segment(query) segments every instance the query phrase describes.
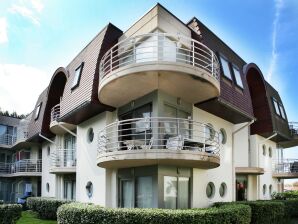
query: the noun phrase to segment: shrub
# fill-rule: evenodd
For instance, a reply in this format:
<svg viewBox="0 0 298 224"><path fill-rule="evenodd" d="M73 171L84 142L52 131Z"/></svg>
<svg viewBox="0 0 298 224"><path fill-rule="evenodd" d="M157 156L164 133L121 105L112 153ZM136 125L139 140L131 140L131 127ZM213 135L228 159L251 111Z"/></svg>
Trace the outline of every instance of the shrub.
<svg viewBox="0 0 298 224"><path fill-rule="evenodd" d="M21 217L22 207L21 205L15 204L1 204L0 207L0 224L12 224L16 223L17 220Z"/></svg>
<svg viewBox="0 0 298 224"><path fill-rule="evenodd" d="M273 200L276 202L280 202L284 204L285 208L285 217L290 218L294 217L298 217L298 199L293 199L291 200Z"/></svg>
<svg viewBox="0 0 298 224"><path fill-rule="evenodd" d="M197 209L180 210L158 209L141 209L137 208L131 209L120 208L116 209L103 208L99 206L79 203L70 203L72 204L62 205L58 210L57 215L59 224L75 224L79 223L84 224L128 224L192 224L222 224L227 223L242 224L246 224L250 223L251 211L250 207L245 205L226 205L219 208Z"/></svg>
<svg viewBox="0 0 298 224"><path fill-rule="evenodd" d="M34 197L29 197L27 200L27 205L29 209L34 211L38 213L39 218L44 219L49 219L56 220L57 218L57 211L58 207L64 204L69 203L72 201L63 200L59 200L54 198Z"/></svg>
<svg viewBox="0 0 298 224"><path fill-rule="evenodd" d="M269 224L267 223L274 224L278 224L282 223L285 216L285 206L283 203L274 201L247 201L243 202L237 202L219 203L215 203L214 206L216 207L220 207L227 204L242 204L250 206L252 214L251 221L252 224Z"/></svg>
<svg viewBox="0 0 298 224"><path fill-rule="evenodd" d="M4 201L2 200L0 200L0 205L4 204Z"/></svg>
<svg viewBox="0 0 298 224"><path fill-rule="evenodd" d="M289 191L285 192L279 193L274 192L271 196L272 196L272 199L279 200L294 199L298 199L298 191Z"/></svg>

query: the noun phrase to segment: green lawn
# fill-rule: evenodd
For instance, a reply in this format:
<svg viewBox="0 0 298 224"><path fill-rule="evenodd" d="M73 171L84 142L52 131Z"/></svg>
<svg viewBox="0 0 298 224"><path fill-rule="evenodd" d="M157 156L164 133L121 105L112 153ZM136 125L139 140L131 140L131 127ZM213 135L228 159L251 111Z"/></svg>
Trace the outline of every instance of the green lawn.
<svg viewBox="0 0 298 224"><path fill-rule="evenodd" d="M57 224L57 221L49 220L42 220L37 218L37 214L31 211L23 211L22 213L22 217L18 220L17 224Z"/></svg>

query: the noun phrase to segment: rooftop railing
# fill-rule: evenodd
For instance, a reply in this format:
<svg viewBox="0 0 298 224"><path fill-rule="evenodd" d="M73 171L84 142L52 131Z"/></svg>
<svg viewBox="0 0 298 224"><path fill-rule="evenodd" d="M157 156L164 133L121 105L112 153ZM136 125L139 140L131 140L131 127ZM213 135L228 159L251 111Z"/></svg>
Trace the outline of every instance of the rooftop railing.
<svg viewBox="0 0 298 224"><path fill-rule="evenodd" d="M60 118L60 104L58 104L54 106L51 110L51 122L56 121Z"/></svg>
<svg viewBox="0 0 298 224"><path fill-rule="evenodd" d="M74 149L57 149L56 151L51 154L51 167L54 168L67 168L76 167L76 150Z"/></svg>
<svg viewBox="0 0 298 224"><path fill-rule="evenodd" d="M42 171L42 160L40 159L23 159L25 160L20 160L15 162L9 163L0 163L0 173L4 174L8 174L27 173L37 173Z"/></svg>
<svg viewBox="0 0 298 224"><path fill-rule="evenodd" d="M161 151L165 149L172 150L179 150L198 151L218 155L220 150L219 135L211 126L188 119L178 118L157 117L153 118L150 117L146 118L140 118L118 121L107 126L99 132L98 149L99 154L116 151L129 150L147 150L156 149Z"/></svg>
<svg viewBox="0 0 298 224"><path fill-rule="evenodd" d="M298 122L289 122L289 127L292 135L298 135Z"/></svg>
<svg viewBox="0 0 298 224"><path fill-rule="evenodd" d="M283 159L285 160L275 162L274 167L274 172L279 173L297 173L298 175L298 159Z"/></svg>
<svg viewBox="0 0 298 224"><path fill-rule="evenodd" d="M164 33L150 33L146 34L130 37L116 44L108 51L105 54L102 58L100 64L100 82L113 71L128 65L146 62L172 62L190 65L203 70L214 79L219 80L219 65L218 60L214 52L202 43L190 38L181 35Z"/></svg>

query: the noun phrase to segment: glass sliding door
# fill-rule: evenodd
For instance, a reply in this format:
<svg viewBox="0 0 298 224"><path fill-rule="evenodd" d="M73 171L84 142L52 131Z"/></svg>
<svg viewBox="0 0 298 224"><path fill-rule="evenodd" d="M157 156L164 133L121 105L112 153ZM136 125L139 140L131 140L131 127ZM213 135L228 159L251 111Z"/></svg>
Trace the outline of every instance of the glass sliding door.
<svg viewBox="0 0 298 224"><path fill-rule="evenodd" d="M76 184L74 180L65 180L64 183L64 199L71 200L75 200Z"/></svg>
<svg viewBox="0 0 298 224"><path fill-rule="evenodd" d="M134 193L133 185L133 181L131 180L121 180L121 203L120 201L121 207L126 208L133 208L134 206L134 197L133 191Z"/></svg>
<svg viewBox="0 0 298 224"><path fill-rule="evenodd" d="M190 196L189 187L189 178L185 177L178 177L178 208L181 209L185 209L189 207L189 194Z"/></svg>
<svg viewBox="0 0 298 224"><path fill-rule="evenodd" d="M75 136L69 134L65 134L64 137L64 145L65 149L63 153L64 161L64 166L68 167L75 166L75 157L76 141L76 137L73 137Z"/></svg>
<svg viewBox="0 0 298 224"><path fill-rule="evenodd" d="M141 208L152 208L153 206L153 180L152 176L147 176L145 177L137 177L136 180L136 207Z"/></svg>

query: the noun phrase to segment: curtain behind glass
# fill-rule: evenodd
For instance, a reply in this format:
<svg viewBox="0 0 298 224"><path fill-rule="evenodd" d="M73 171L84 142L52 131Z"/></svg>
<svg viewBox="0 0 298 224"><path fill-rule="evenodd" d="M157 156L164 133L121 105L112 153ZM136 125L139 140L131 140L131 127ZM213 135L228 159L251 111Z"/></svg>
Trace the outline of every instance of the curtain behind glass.
<svg viewBox="0 0 298 224"><path fill-rule="evenodd" d="M122 200L121 202L122 206L120 207L128 208L132 208L134 207L133 200L133 182L130 180L123 180L121 181L122 187Z"/></svg>
<svg viewBox="0 0 298 224"><path fill-rule="evenodd" d="M164 176L164 208L169 209L176 209L177 207L177 177Z"/></svg>
<svg viewBox="0 0 298 224"><path fill-rule="evenodd" d="M181 209L185 209L189 207L189 178L185 177L179 177L178 180L178 208Z"/></svg>
<svg viewBox="0 0 298 224"><path fill-rule="evenodd" d="M151 176L146 176L148 177L138 177L137 179L137 183L136 202L136 207L143 208L152 208L153 206L153 181Z"/></svg>

